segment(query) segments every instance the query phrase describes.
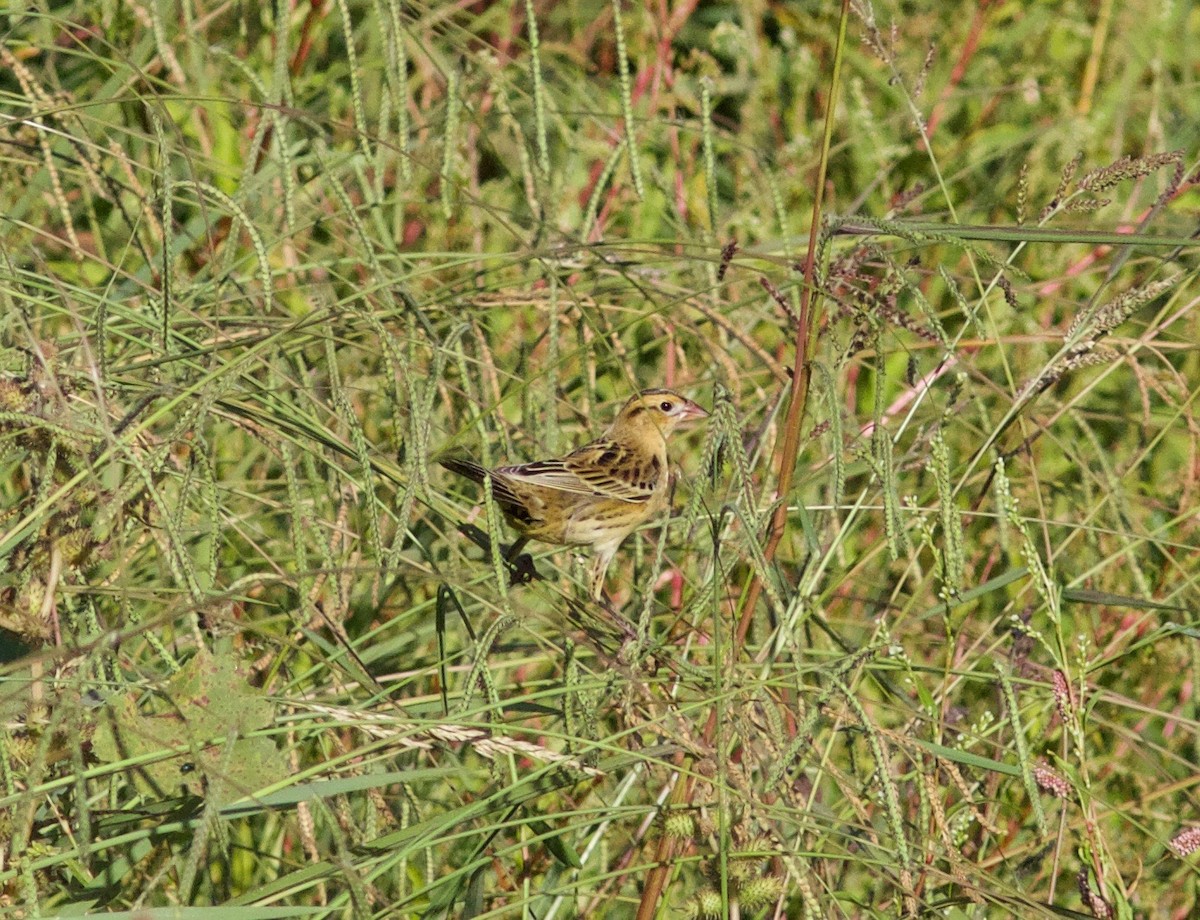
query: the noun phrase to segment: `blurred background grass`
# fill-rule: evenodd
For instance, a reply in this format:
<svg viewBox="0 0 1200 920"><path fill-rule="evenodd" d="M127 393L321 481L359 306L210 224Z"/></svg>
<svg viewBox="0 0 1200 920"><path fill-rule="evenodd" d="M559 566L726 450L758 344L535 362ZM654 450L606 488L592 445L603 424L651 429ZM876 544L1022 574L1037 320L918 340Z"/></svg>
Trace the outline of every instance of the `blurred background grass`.
<svg viewBox="0 0 1200 920"><path fill-rule="evenodd" d="M694 2L639 6L608 2L208 4L40 3L0 19L0 139L4 225L0 279L0 651L0 909L15 917L192 905L208 916L1050 916L1192 916L1197 908L1197 630L1196 209L1198 13L1187 4ZM674 440L679 477L673 521L627 542L609 574L615 612L580 604L581 573L568 551L539 548L540 582L511 587L457 525L488 527L476 494L429 463L449 447L495 462L553 456L599 432L631 390L671 385L714 409L708 428ZM808 364L795 351L800 318L810 317ZM815 221L813 284L803 275ZM797 367L801 412L788 414Z"/></svg>

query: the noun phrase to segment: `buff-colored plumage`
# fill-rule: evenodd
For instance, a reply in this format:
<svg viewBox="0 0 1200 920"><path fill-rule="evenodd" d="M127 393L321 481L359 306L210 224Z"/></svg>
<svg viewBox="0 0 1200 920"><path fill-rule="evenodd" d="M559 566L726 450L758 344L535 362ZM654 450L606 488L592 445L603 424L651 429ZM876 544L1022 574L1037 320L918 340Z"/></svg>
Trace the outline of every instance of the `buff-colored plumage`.
<svg viewBox="0 0 1200 920"><path fill-rule="evenodd" d="M680 423L708 416L706 411L693 402L667 389L648 389L634 396L623 406L612 425L599 438L560 458L488 470L471 460L449 457L438 460L445 468L480 483L490 474L493 498L510 522L523 536L509 556L513 556L529 538L552 544L590 546L594 554L590 575L591 594L595 599L601 596L606 571L619 545L631 532L666 509L670 487L666 438Z"/></svg>

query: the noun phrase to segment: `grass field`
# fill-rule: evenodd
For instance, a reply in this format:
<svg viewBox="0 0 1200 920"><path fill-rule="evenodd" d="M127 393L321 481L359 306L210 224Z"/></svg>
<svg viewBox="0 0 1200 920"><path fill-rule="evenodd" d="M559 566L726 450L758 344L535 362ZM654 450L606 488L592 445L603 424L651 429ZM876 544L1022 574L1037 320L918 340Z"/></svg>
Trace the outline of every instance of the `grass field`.
<svg viewBox="0 0 1200 920"><path fill-rule="evenodd" d="M1192 917L1200 914L1200 410L1199 10L1188 3L655 1L272 2L47 0L0 19L0 916L553 918ZM669 385L712 410L709 420L673 437L673 514L626 541L608 573L609 606L587 601L585 563L567 548L533 544L540 579L513 585L496 549L515 536L476 487L436 466L443 450L495 464L556 456L600 433L632 391Z"/></svg>

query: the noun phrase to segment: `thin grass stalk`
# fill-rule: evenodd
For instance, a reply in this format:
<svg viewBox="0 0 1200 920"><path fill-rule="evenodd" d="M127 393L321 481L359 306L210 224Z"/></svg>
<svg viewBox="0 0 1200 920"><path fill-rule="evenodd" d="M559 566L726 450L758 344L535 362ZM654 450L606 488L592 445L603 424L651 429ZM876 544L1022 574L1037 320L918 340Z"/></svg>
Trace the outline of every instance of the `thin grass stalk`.
<svg viewBox="0 0 1200 920"><path fill-rule="evenodd" d="M706 77L700 81L701 104L701 127L704 169L706 185L706 197L708 209L708 228L715 238L717 226L717 177L712 118L712 80ZM710 262L710 268L715 269Z"/></svg>
<svg viewBox="0 0 1200 920"><path fill-rule="evenodd" d="M454 166L457 143L458 124L461 108L459 93L460 74L457 68L452 68L449 73L446 91L446 116L440 173L440 193L443 215L447 222L452 221L454 217L453 185L455 180Z"/></svg>
<svg viewBox="0 0 1200 920"><path fill-rule="evenodd" d="M357 144L364 158L370 162L371 153L368 141L370 134L368 121L363 100L363 92L353 30L353 21L347 0L336 0L343 29L343 37L350 83L352 110L354 114Z"/></svg>
<svg viewBox="0 0 1200 920"><path fill-rule="evenodd" d="M157 108L148 105L147 110L155 132L159 161L159 189L158 202L159 210L158 221L162 229L160 276L161 311L160 344L164 355L171 354L171 303L174 286L174 278L172 254L173 246L174 219L171 212L173 184L170 177L170 159L165 132Z"/></svg>
<svg viewBox="0 0 1200 920"><path fill-rule="evenodd" d="M591 241L594 227L597 221L600 204L604 192L611 180L622 152L622 147L618 144L611 151L596 181L588 200L581 225L580 239L586 242Z"/></svg>
<svg viewBox="0 0 1200 920"><path fill-rule="evenodd" d="M1025 728L1020 717L1018 701L1013 684L1006 665L996 662L995 668L1000 684L1017 753L1022 782L1024 786L1036 821L1039 837L1044 840L1050 838L1049 824L1043 808L1037 784L1033 774L1033 764L1025 734Z"/></svg>
<svg viewBox="0 0 1200 920"><path fill-rule="evenodd" d="M545 112L545 101L538 26L533 0L525 0L525 8L529 41L529 64L532 87L536 147L538 155L538 165L544 178L549 178L551 168L548 148Z"/></svg>
<svg viewBox="0 0 1200 920"><path fill-rule="evenodd" d="M625 130L625 147L628 154L631 176L635 193L639 201L644 200L645 193L636 139L636 124L633 112L632 93L626 41L621 9L622 0L612 0L612 8L622 112Z"/></svg>

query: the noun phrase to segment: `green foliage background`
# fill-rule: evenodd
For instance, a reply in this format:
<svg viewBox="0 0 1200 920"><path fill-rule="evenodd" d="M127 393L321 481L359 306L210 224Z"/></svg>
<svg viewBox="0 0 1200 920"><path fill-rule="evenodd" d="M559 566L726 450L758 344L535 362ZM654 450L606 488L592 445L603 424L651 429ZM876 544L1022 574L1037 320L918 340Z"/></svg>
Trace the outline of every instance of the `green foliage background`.
<svg viewBox="0 0 1200 920"><path fill-rule="evenodd" d="M1198 904L1197 520L1200 450L1196 232L1200 13L1187 4L667 2L215 4L90 2L39 3L0 16L0 652L0 913L20 918L180 906L205 917L364 916L1192 916ZM670 384L714 409L707 427L674 440L679 473L673 520L628 541L609 574L612 609L580 603L581 572L568 551L539 548L540 581L518 586L457 525L508 539L475 493L431 464L441 449L464 449L491 463L554 455L598 432L631 390Z"/></svg>

